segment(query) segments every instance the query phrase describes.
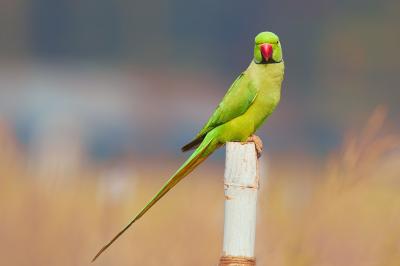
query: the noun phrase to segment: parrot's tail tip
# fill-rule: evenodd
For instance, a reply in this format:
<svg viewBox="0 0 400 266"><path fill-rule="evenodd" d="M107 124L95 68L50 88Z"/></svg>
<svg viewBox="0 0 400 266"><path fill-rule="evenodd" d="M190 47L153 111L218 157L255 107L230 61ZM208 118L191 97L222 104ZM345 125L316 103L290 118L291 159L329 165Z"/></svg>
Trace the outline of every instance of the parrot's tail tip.
<svg viewBox="0 0 400 266"><path fill-rule="evenodd" d="M98 250L98 253L92 258L91 262L92 264L95 260L96 262L96 260L105 250L108 246L103 247L99 252Z"/></svg>

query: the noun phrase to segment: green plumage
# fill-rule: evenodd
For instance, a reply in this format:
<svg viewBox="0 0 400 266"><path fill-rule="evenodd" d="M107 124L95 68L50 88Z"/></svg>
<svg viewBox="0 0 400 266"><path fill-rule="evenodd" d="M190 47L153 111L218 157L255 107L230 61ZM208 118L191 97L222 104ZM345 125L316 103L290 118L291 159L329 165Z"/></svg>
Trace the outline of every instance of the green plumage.
<svg viewBox="0 0 400 266"><path fill-rule="evenodd" d="M254 47L254 57L248 68L236 79L208 121L192 141L181 149L185 151L196 148L194 152L170 179L165 184L161 189L149 202L128 224L124 229L120 232L106 245L98 252L93 261L104 251L137 220L141 217L164 195L181 180L191 172L212 153L219 147L230 141L246 141L263 123L274 110L280 101L281 85L284 74L284 64L282 58L282 51L279 39L274 33L268 32L262 32L256 36ZM271 46L272 53L270 58L265 58L261 50L261 46L265 44Z"/></svg>

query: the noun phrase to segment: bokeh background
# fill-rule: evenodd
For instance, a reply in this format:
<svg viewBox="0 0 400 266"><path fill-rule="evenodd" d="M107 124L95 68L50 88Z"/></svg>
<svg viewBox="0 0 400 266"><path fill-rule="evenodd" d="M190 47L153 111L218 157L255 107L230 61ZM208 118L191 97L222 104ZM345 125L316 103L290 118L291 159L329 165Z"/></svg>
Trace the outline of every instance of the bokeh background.
<svg viewBox="0 0 400 266"><path fill-rule="evenodd" d="M87 265L102 244L111 238L178 167L185 157L179 150L201 127L238 74L246 68L252 57L253 38L259 31L275 31L281 37L286 68L281 104L259 133L266 147L262 161L263 188L260 192L258 230L256 250L259 265L400 265L400 151L399 105L400 61L400 3L394 0L376 1L217 1L33 0L1 0L0 5L0 265ZM164 199L95 264L100 265L215 265L221 252L223 217L223 166L224 154L222 149Z"/></svg>

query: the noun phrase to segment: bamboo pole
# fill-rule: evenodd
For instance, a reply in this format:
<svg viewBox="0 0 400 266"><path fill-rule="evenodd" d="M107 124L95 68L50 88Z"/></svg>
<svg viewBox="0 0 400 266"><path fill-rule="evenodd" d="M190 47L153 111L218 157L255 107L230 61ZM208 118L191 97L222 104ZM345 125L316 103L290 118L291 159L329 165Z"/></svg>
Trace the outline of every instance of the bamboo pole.
<svg viewBox="0 0 400 266"><path fill-rule="evenodd" d="M254 250L256 226L256 213L257 195L259 184L258 161L254 143L250 142L243 143L235 142L231 142L226 144L226 159L224 185L225 193L225 207L223 251L219 264L221 266L236 266L255 265Z"/></svg>

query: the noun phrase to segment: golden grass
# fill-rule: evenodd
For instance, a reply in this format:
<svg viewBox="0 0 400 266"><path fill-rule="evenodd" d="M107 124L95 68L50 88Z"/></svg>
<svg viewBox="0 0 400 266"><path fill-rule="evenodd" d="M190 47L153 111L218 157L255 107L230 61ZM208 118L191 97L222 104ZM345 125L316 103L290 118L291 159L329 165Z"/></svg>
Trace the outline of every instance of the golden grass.
<svg viewBox="0 0 400 266"><path fill-rule="evenodd" d="M257 243L256 248L258 265L278 266L338 265L361 266L378 265L393 266L400 265L400 162L400 134L394 134L392 130L384 129L385 109L379 108L373 114L364 129L348 135L342 148L333 154L322 171L316 160L304 159L304 155L273 158L268 162L268 175L260 192ZM116 233L159 187L178 162L154 169L148 164L133 164L136 175L124 183L126 189L116 196L106 191L108 185L98 178L104 170L94 167L83 169L78 177L49 185L48 179L39 178L26 167L25 159L10 139L2 135L0 165L0 265L60 265L90 265L90 260L100 247ZM216 265L222 246L223 201L222 166L209 161L162 200L93 265Z"/></svg>

